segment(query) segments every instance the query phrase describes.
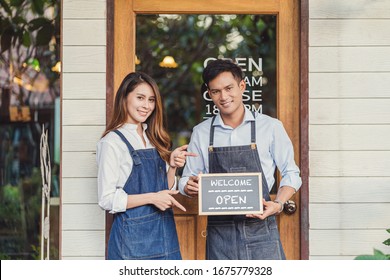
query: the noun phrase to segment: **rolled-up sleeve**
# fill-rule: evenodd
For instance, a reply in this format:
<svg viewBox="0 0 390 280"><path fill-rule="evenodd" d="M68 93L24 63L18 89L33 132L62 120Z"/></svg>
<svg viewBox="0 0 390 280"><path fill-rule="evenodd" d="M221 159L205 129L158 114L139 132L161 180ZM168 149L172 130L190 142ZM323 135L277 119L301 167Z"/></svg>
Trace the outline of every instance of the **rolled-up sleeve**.
<svg viewBox="0 0 390 280"><path fill-rule="evenodd" d="M118 186L118 182L120 175L120 163L121 155L120 151L108 142L102 141L98 143L97 147L98 183L98 201L99 205L102 209L107 210L111 213L123 212L126 211L127 205L127 193L123 190L123 186Z"/></svg>
<svg viewBox="0 0 390 280"><path fill-rule="evenodd" d="M294 158L294 152L292 143L281 122L279 120L274 128L273 138L271 146L271 152L275 161L275 163L279 170L282 178L280 182L280 187L287 186L293 187L297 191L301 187L302 183L299 167L296 164Z"/></svg>

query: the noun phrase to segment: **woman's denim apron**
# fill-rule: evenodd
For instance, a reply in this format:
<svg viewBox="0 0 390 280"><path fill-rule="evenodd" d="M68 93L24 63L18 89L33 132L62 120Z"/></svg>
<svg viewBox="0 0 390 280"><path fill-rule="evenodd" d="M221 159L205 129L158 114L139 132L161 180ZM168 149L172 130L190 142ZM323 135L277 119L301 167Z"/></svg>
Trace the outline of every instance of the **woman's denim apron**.
<svg viewBox="0 0 390 280"><path fill-rule="evenodd" d="M206 259L230 259L234 260L255 259L271 260L276 259L285 259L285 255L281 244L275 216L270 216L264 220L252 218L248 218L244 215L224 216L209 216L207 229L206 254ZM221 147L213 147L214 137L214 117L211 124L210 134L209 157L209 173L229 173L262 172L262 184L263 198L268 201L270 198L267 183L262 168L256 145L256 140L255 121L251 121L251 145L243 146Z"/></svg>
<svg viewBox="0 0 390 280"><path fill-rule="evenodd" d="M129 209L125 212L115 214L108 244L108 259L181 259L179 244L172 209L161 211L153 205L149 204ZM156 149L147 149L135 150L120 131L116 130L114 132L120 136L127 146L134 163L132 171L124 186L124 190L128 195L156 192L168 189L166 170L166 164L159 155Z"/></svg>

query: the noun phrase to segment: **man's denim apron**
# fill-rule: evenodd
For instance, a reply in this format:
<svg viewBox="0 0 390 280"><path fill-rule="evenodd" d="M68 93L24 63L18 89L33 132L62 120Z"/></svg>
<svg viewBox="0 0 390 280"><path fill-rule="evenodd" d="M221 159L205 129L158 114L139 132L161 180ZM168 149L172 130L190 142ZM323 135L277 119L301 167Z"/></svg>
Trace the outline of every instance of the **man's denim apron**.
<svg viewBox="0 0 390 280"><path fill-rule="evenodd" d="M255 259L273 260L274 259L285 259L285 255L281 244L275 216L270 216L264 220L250 218L246 218L245 215L209 216L207 229L206 254L206 259L230 259L234 260ZM214 137L214 117L211 124L210 134L209 157L209 173L229 173L262 172L262 184L263 198L268 201L270 198L267 183L262 168L256 145L256 140L255 121L251 121L251 145L243 146L221 147L213 147Z"/></svg>
<svg viewBox="0 0 390 280"><path fill-rule="evenodd" d="M108 244L108 259L181 259L179 244L172 209L161 211L153 205L149 204L129 209L125 212L115 214ZM155 192L168 189L166 170L166 165L155 148L147 149L135 150L120 131L116 130L114 132L119 135L126 144L134 163L132 171L124 186L124 190L128 195Z"/></svg>

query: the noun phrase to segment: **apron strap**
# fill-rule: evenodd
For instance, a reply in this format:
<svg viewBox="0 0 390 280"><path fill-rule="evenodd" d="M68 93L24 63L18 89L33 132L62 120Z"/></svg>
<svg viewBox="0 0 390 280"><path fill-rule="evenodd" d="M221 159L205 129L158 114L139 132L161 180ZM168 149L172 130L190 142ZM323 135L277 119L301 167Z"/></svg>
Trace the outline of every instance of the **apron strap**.
<svg viewBox="0 0 390 280"><path fill-rule="evenodd" d="M256 142L256 136L255 119L255 113L256 112L252 111L252 116L253 114L254 119L255 120L251 121L251 148L254 149L257 147Z"/></svg>
<svg viewBox="0 0 390 280"><path fill-rule="evenodd" d="M251 143L255 145L256 143L256 133L255 124L255 120L251 121ZM255 119L255 113L256 112L252 111L252 114Z"/></svg>
<svg viewBox="0 0 390 280"><path fill-rule="evenodd" d="M213 124L215 120L216 116L217 115L213 116L210 129L209 149L211 151L213 150L214 132L214 128ZM252 147L256 147L256 135L255 120L254 120L252 121L251 122L251 143ZM252 114L255 119L255 113L256 112L252 111Z"/></svg>
<svg viewBox="0 0 390 280"><path fill-rule="evenodd" d="M215 120L216 116L215 114L212 119L210 130L209 146L209 151L211 148L211 150L213 149L214 133L214 128L213 124Z"/></svg>
<svg viewBox="0 0 390 280"><path fill-rule="evenodd" d="M141 160L139 156L136 151L128 141L124 135L118 130L114 130L113 132L114 132L119 136L129 149L130 155L132 158L135 165L137 165L141 164Z"/></svg>

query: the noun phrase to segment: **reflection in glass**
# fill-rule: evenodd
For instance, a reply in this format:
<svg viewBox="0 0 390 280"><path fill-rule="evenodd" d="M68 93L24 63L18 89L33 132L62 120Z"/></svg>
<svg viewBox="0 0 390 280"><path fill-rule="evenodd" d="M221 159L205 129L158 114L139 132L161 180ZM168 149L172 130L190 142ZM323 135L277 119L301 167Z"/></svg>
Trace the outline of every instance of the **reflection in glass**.
<svg viewBox="0 0 390 280"><path fill-rule="evenodd" d="M178 140L178 136L188 136L193 126L204 119L213 115L215 108L201 88L201 74L207 61L214 58L232 58L245 70L247 89L244 95L244 102L252 109L276 117L276 16L272 15L137 15L136 55L140 63L136 65L136 69L150 74L158 83L164 99L168 122L168 128L174 139ZM163 67L159 65L165 57L171 57L178 67Z"/></svg>
<svg viewBox="0 0 390 280"><path fill-rule="evenodd" d="M3 1L0 10L0 29L1 41L0 64L0 259L40 259L41 207L41 190L42 186L40 168L40 138L43 123L49 132L49 143L51 151L52 173L51 197L52 197L50 238L52 242L51 246L50 259L58 259L59 234L59 129L60 63L60 0L38 0L36 1Z"/></svg>
<svg viewBox="0 0 390 280"><path fill-rule="evenodd" d="M188 143L193 126L218 112L202 86L202 71L209 60L217 58L227 58L235 60L243 69L245 74L246 90L243 97L245 105L252 110L276 117L277 84L276 77L276 15L185 15L181 14L159 15L151 15L137 15L136 24L136 53L137 59L136 70L145 72L153 77L157 81L164 100L167 118L167 125L175 146ZM176 67L167 67L168 64L159 64L168 56Z"/></svg>

